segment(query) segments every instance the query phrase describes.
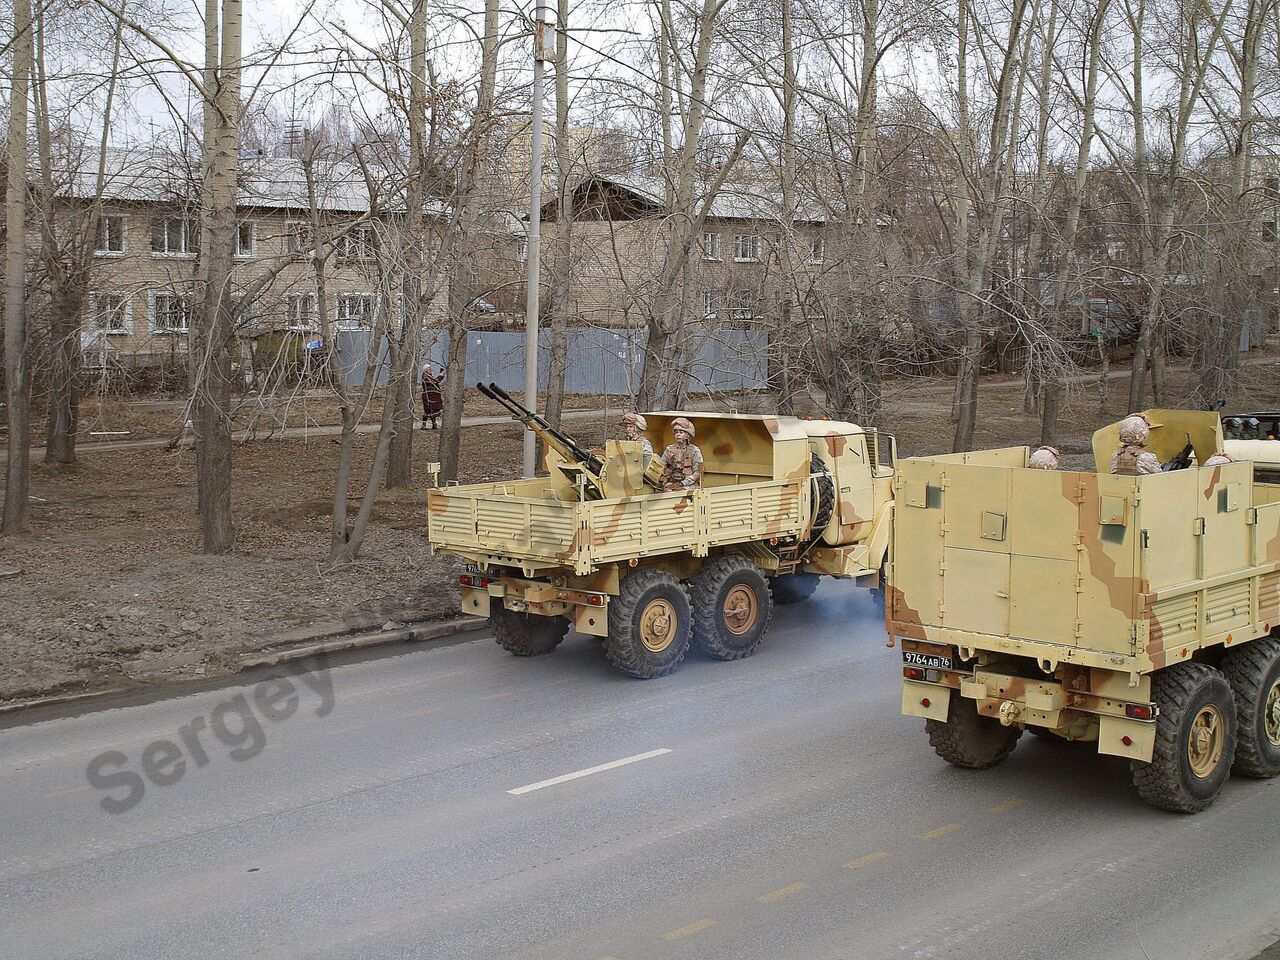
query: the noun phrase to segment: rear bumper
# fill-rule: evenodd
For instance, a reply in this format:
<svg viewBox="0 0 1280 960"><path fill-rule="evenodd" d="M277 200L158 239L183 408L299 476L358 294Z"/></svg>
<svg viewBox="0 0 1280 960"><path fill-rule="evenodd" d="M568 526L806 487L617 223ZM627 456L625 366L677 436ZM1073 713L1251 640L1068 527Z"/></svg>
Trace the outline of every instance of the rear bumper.
<svg viewBox="0 0 1280 960"><path fill-rule="evenodd" d="M549 582L507 577L491 579L477 576L475 585L461 583L461 610L465 614L482 617L490 617L495 604L500 608L542 616L563 616L569 618L578 632L601 636L607 636L607 612L609 597L606 593L559 588Z"/></svg>
<svg viewBox="0 0 1280 960"><path fill-rule="evenodd" d="M1128 675L1104 671L1077 672L1068 684L1059 674L1036 680L977 667L948 670L922 670L904 665L902 714L945 722L953 697L975 700L979 714L998 720L1003 724L1070 732L1076 739L1098 739L1098 752L1150 762L1154 745L1157 709L1150 699L1149 677L1143 677L1137 687L1128 687ZM1137 719L1130 714L1135 711L1152 719Z"/></svg>

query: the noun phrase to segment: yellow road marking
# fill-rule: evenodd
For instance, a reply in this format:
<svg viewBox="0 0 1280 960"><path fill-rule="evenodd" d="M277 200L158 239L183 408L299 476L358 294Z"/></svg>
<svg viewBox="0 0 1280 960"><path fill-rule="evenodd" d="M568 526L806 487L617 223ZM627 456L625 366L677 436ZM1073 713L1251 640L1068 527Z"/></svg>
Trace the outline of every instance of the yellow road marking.
<svg viewBox="0 0 1280 960"><path fill-rule="evenodd" d="M855 870L887 858L889 854L883 851L877 851L858 858L843 865L845 869Z"/></svg>
<svg viewBox="0 0 1280 960"><path fill-rule="evenodd" d="M795 894L809 889L809 885L802 882L797 882L764 895L757 898L758 902L765 903L773 903Z"/></svg>
<svg viewBox="0 0 1280 960"><path fill-rule="evenodd" d="M1025 803L1024 799L1017 797L1013 797L1008 800L991 808L992 812L1001 813L1017 808Z"/></svg>
<svg viewBox="0 0 1280 960"><path fill-rule="evenodd" d="M682 927L663 934L663 939L669 941L676 941L698 933L716 924L716 921L708 918L704 918Z"/></svg>
<svg viewBox="0 0 1280 960"><path fill-rule="evenodd" d="M67 795L84 791L91 789L89 785L86 784L53 792L46 795L47 800Z"/></svg>
<svg viewBox="0 0 1280 960"><path fill-rule="evenodd" d="M960 823L949 823L919 835L920 839L929 840L941 837L960 828Z"/></svg>

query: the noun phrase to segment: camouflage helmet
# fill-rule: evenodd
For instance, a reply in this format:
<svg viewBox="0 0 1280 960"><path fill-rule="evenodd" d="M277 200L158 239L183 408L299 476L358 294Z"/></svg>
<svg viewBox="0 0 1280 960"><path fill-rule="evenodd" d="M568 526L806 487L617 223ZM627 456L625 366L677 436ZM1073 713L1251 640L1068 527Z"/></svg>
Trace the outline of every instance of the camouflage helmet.
<svg viewBox="0 0 1280 960"><path fill-rule="evenodd" d="M1061 458L1061 452L1055 447L1048 445L1040 445L1028 458L1028 467L1036 469L1054 470L1059 466Z"/></svg>
<svg viewBox="0 0 1280 960"><path fill-rule="evenodd" d="M1234 462L1233 458L1221 451L1218 451L1205 460L1203 466L1218 466Z"/></svg>
<svg viewBox="0 0 1280 960"><path fill-rule="evenodd" d="M1121 421L1119 429L1119 437L1122 443L1139 446L1144 445L1149 437L1150 431L1149 421L1144 414L1132 414Z"/></svg>
<svg viewBox="0 0 1280 960"><path fill-rule="evenodd" d="M627 412L622 419L624 424L629 423L634 424L637 430L643 433L647 428L647 421L643 415L633 412Z"/></svg>
<svg viewBox="0 0 1280 960"><path fill-rule="evenodd" d="M671 426L672 430L682 430L686 432L692 440L695 435L695 429L691 421L684 417L678 417L672 421Z"/></svg>

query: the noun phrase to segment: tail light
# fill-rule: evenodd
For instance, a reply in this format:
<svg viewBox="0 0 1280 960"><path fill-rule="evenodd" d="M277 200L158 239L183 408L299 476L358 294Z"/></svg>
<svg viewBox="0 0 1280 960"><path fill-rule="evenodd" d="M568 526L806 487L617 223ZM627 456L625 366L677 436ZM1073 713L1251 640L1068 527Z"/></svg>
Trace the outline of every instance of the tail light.
<svg viewBox="0 0 1280 960"><path fill-rule="evenodd" d="M480 588L486 587L489 583L493 582L493 578L489 578L472 575L462 575L459 579L459 583L464 586Z"/></svg>
<svg viewBox="0 0 1280 960"><path fill-rule="evenodd" d="M597 594L593 594L587 596L587 602L592 605L599 606L604 605L604 596Z"/></svg>
<svg viewBox="0 0 1280 960"><path fill-rule="evenodd" d="M908 679L920 681L925 680L925 670L921 668L908 666L903 668L903 675Z"/></svg>
<svg viewBox="0 0 1280 960"><path fill-rule="evenodd" d="M1130 704L1125 706L1125 713L1128 718L1142 720L1149 720L1154 719L1155 713L1154 705L1144 705Z"/></svg>

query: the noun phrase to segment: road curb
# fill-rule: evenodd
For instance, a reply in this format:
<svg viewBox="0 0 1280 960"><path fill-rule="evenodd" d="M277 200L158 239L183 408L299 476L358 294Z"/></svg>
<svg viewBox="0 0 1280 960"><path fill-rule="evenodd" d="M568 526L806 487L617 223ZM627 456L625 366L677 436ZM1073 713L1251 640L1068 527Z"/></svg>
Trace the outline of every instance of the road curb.
<svg viewBox="0 0 1280 960"><path fill-rule="evenodd" d="M269 650L269 645L259 649L268 651L257 655L241 657L240 670L269 666L319 655L325 655L395 643L428 641L479 629L487 622L481 618L467 617L449 621L408 625L402 628L342 637L316 643L289 646L285 649L274 651Z"/></svg>
<svg viewBox="0 0 1280 960"><path fill-rule="evenodd" d="M413 623L400 628L370 632L367 625L351 626L329 623L317 629L291 631L277 635L241 655L236 670L223 676L233 677L250 669L271 666L319 655L327 655L397 643L423 642L481 629L486 622L483 618L465 617L449 621ZM114 686L96 690L42 696L0 704L0 717L38 708L75 704L132 692L146 687L140 683L132 686ZM345 631L345 636L334 636Z"/></svg>

